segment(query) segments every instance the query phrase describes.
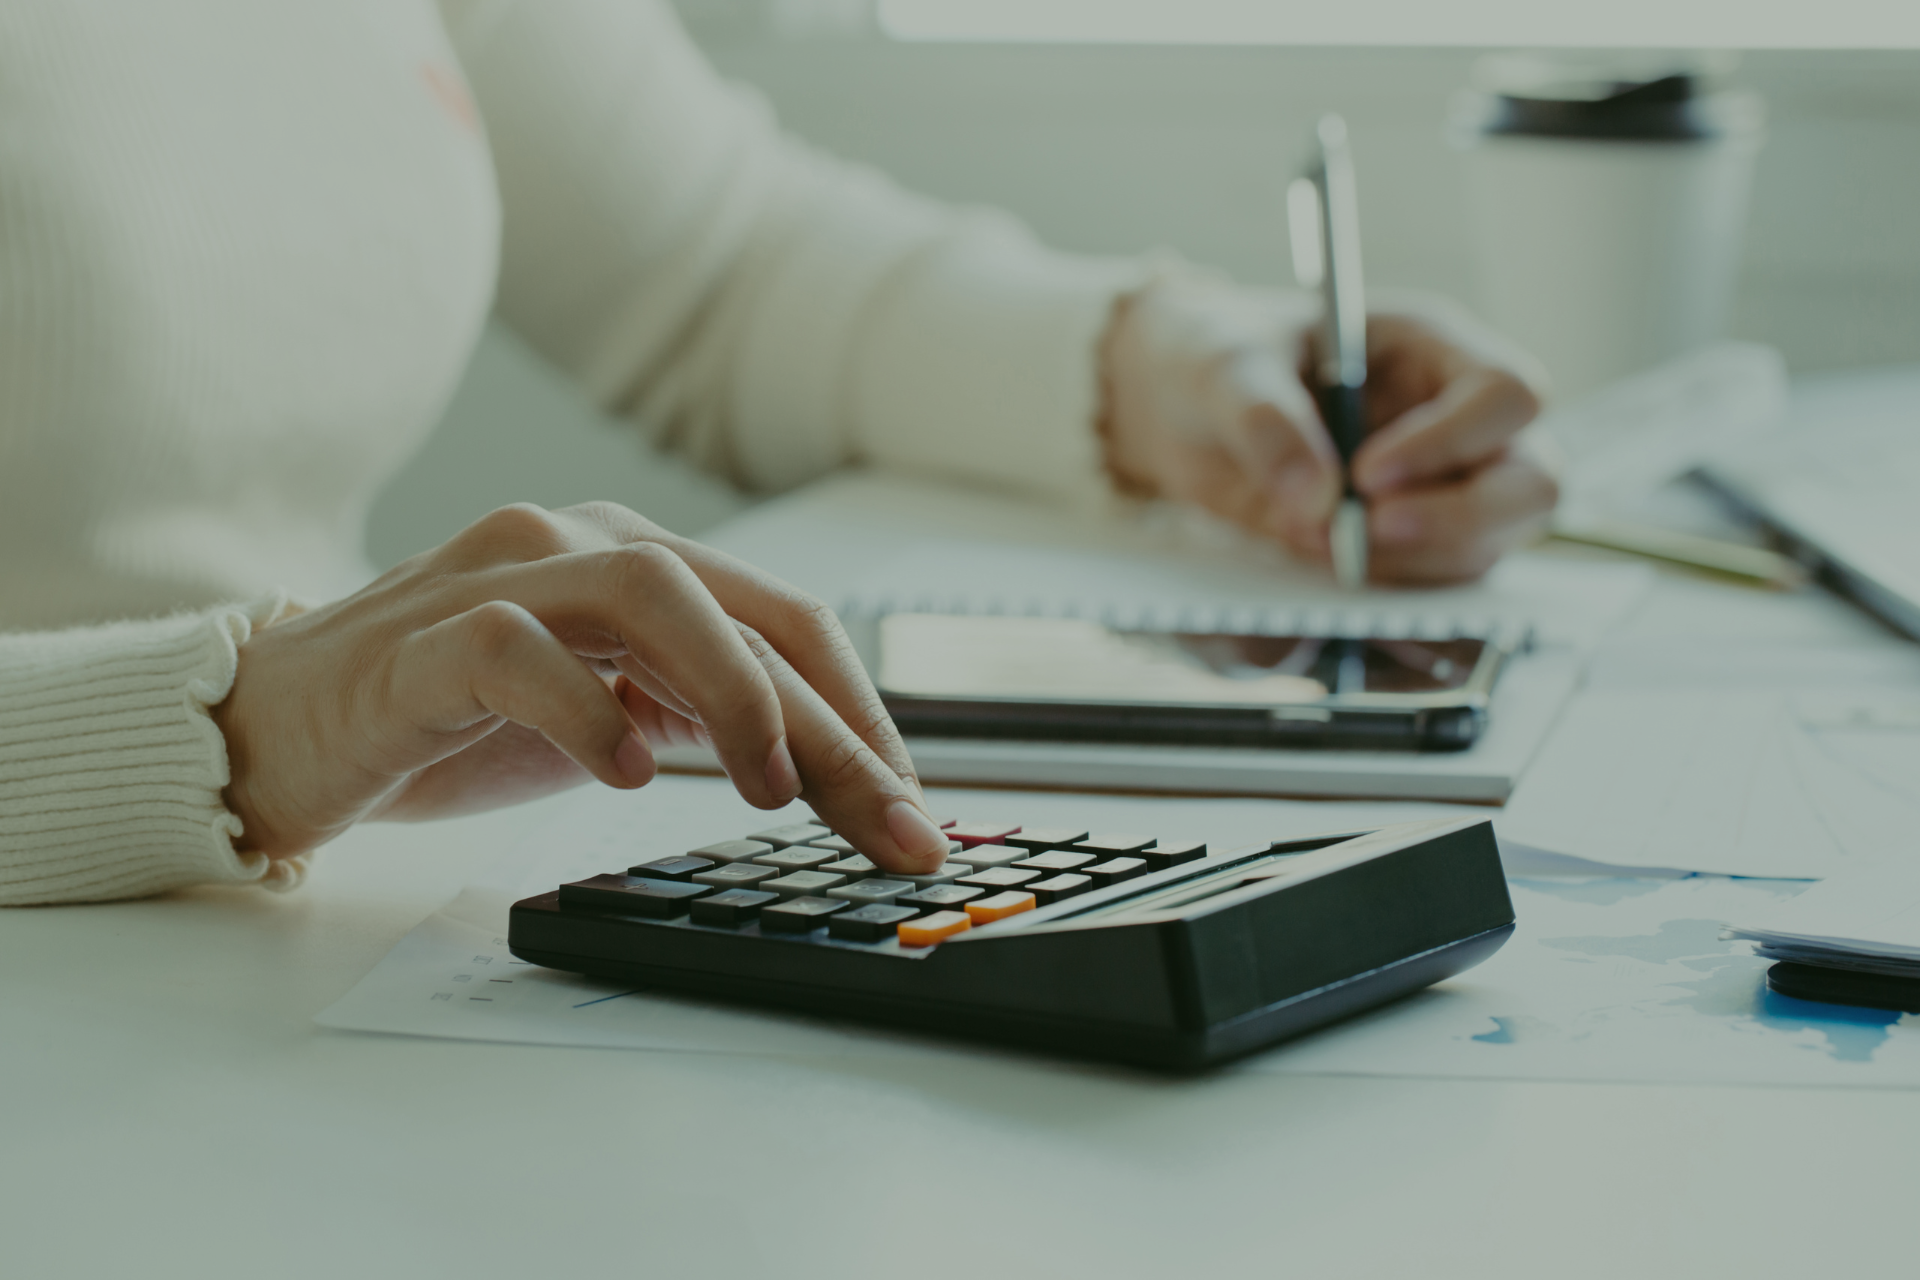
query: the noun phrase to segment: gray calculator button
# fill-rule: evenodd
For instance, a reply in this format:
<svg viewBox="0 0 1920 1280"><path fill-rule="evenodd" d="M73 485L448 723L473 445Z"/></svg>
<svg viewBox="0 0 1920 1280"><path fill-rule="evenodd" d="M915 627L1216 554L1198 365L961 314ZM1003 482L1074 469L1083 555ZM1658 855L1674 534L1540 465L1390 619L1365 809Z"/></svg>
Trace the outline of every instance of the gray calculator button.
<svg viewBox="0 0 1920 1280"><path fill-rule="evenodd" d="M758 864L777 868L784 872L814 869L841 856L832 851L801 845L795 845L757 856L753 861Z"/></svg>
<svg viewBox="0 0 1920 1280"><path fill-rule="evenodd" d="M750 834L746 839L763 842L777 848L804 843L812 839L831 834L823 825L802 823L782 826Z"/></svg>
<svg viewBox="0 0 1920 1280"><path fill-rule="evenodd" d="M845 901L816 896L802 896L762 908L760 915L760 925L763 932L808 932L822 924L833 914L851 908Z"/></svg>
<svg viewBox="0 0 1920 1280"><path fill-rule="evenodd" d="M973 870L968 864L949 861L933 872L922 874L889 873L889 878L908 882L919 888L950 884L960 877L968 874Z"/></svg>
<svg viewBox="0 0 1920 1280"><path fill-rule="evenodd" d="M966 886L974 886L995 891L1025 886L1044 875L1041 871L1007 867L984 870L960 877L955 883Z"/></svg>
<svg viewBox="0 0 1920 1280"><path fill-rule="evenodd" d="M857 904L880 903L889 903L903 894L914 892L915 886L900 880L888 879L866 878L859 881L827 890L825 895Z"/></svg>
<svg viewBox="0 0 1920 1280"><path fill-rule="evenodd" d="M693 882L725 889L740 889L754 887L781 874L778 869L749 862L740 862L721 866L694 875Z"/></svg>
<svg viewBox="0 0 1920 1280"><path fill-rule="evenodd" d="M840 835L824 834L806 842L813 847L832 851L843 857L858 855L859 851Z"/></svg>
<svg viewBox="0 0 1920 1280"><path fill-rule="evenodd" d="M929 886L910 894L904 894L894 900L894 905L913 908L922 911L938 911L955 909L972 900L985 896L986 889L955 884Z"/></svg>
<svg viewBox="0 0 1920 1280"><path fill-rule="evenodd" d="M833 862L824 864L818 869L844 875L850 880L859 880L878 874L880 869L868 859L861 855L856 855Z"/></svg>
<svg viewBox="0 0 1920 1280"><path fill-rule="evenodd" d="M833 915L827 919L830 937L846 941L877 942L896 938L898 924L916 917L915 910L875 903Z"/></svg>
<svg viewBox="0 0 1920 1280"><path fill-rule="evenodd" d="M755 887L761 890L778 893L783 899L792 899L812 895L821 895L846 883L844 876L813 871L798 871L761 882Z"/></svg>
<svg viewBox="0 0 1920 1280"><path fill-rule="evenodd" d="M959 850L949 854L950 860L967 864L977 869L1006 866L1018 861L1034 856L1029 850L997 844L977 846L969 850Z"/></svg>
<svg viewBox="0 0 1920 1280"><path fill-rule="evenodd" d="M1030 856L1016 864L1020 868L1055 873L1073 871L1098 860L1093 853L1065 850L1054 850Z"/></svg>
<svg viewBox="0 0 1920 1280"><path fill-rule="evenodd" d="M718 842L689 851L689 856L705 858L718 862L731 863L749 860L762 854L772 852L775 846L763 841L748 839Z"/></svg>

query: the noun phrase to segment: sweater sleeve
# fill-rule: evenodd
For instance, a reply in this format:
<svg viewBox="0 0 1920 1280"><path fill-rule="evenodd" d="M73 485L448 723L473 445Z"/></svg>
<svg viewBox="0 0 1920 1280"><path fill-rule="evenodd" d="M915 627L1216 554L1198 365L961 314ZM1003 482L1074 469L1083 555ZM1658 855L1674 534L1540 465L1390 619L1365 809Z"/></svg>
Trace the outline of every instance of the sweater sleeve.
<svg viewBox="0 0 1920 1280"><path fill-rule="evenodd" d="M221 801L229 770L223 737L208 712L232 687L239 644L278 612L283 600L277 596L250 608L231 606L155 620L74 630L0 635L0 906L122 899L207 882L255 883L279 891L297 886L306 871L304 858L274 860L233 850L242 825Z"/></svg>
<svg viewBox="0 0 1920 1280"><path fill-rule="evenodd" d="M1116 296L1142 279L1140 264L1056 254L1005 214L952 208L904 192L874 172L820 155L781 133L759 98L719 80L659 0L441 0L488 131L505 212L499 314L537 349L581 381L605 406L633 415L655 439L752 488L788 488L850 460L1075 494L1103 488L1095 433L1095 348Z"/></svg>

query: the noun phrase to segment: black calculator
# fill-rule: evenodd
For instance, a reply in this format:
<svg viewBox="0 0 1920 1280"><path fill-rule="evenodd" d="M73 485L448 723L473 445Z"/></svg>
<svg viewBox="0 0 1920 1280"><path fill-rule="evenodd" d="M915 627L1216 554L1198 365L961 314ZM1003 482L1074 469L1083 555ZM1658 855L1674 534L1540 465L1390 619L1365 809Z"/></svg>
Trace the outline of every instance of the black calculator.
<svg viewBox="0 0 1920 1280"><path fill-rule="evenodd" d="M792 823L664 856L517 902L511 910L509 948L532 963L633 985L1162 1068L1195 1069L1233 1058L1440 981L1485 960L1510 936L1515 919L1489 820L1449 819L1271 841L1215 852L1202 840L997 821L946 821L950 852L944 867L922 876L885 873L824 825Z"/></svg>

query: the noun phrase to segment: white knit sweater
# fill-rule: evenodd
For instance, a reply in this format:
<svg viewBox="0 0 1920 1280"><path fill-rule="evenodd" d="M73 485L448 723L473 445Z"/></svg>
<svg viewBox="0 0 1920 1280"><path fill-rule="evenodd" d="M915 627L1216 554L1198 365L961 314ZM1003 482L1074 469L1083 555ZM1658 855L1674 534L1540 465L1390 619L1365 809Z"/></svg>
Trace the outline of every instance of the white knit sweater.
<svg viewBox="0 0 1920 1280"><path fill-rule="evenodd" d="M0 631L0 777L0 903L93 900L216 880L296 884L302 867L233 853L239 822L221 806L226 752L206 710L229 690L240 643L272 614L272 590L328 599L366 580L359 535L369 500L422 440L459 376L490 306L540 351L659 440L752 487L788 487L851 459L1071 490L1097 484L1091 352L1114 295L1138 277L1136 267L1056 256L1003 217L936 206L782 138L757 100L719 83L656 0L74 0L0 0Z"/></svg>

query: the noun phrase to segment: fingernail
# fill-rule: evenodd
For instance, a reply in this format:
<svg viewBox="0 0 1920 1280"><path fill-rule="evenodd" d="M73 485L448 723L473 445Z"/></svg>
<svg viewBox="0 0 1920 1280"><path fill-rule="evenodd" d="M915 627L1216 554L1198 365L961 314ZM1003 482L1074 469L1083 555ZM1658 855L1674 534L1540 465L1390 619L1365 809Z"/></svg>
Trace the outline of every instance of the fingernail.
<svg viewBox="0 0 1920 1280"><path fill-rule="evenodd" d="M1418 539L1421 532L1421 521L1416 513L1401 507L1387 510L1378 514L1373 521L1375 538L1384 542L1408 543Z"/></svg>
<svg viewBox="0 0 1920 1280"><path fill-rule="evenodd" d="M937 866L944 861L947 842L946 837L921 810L909 801L902 799L890 803L886 813L887 827L892 838L903 852L932 866Z"/></svg>
<svg viewBox="0 0 1920 1280"><path fill-rule="evenodd" d="M623 778L635 787L643 786L652 780L656 772L655 761L647 744L636 733L629 733L617 749L614 758L616 769Z"/></svg>
<svg viewBox="0 0 1920 1280"><path fill-rule="evenodd" d="M782 802L789 801L798 795L801 789L801 782L786 740L783 736L777 742L766 765L765 778L769 793L773 798Z"/></svg>

